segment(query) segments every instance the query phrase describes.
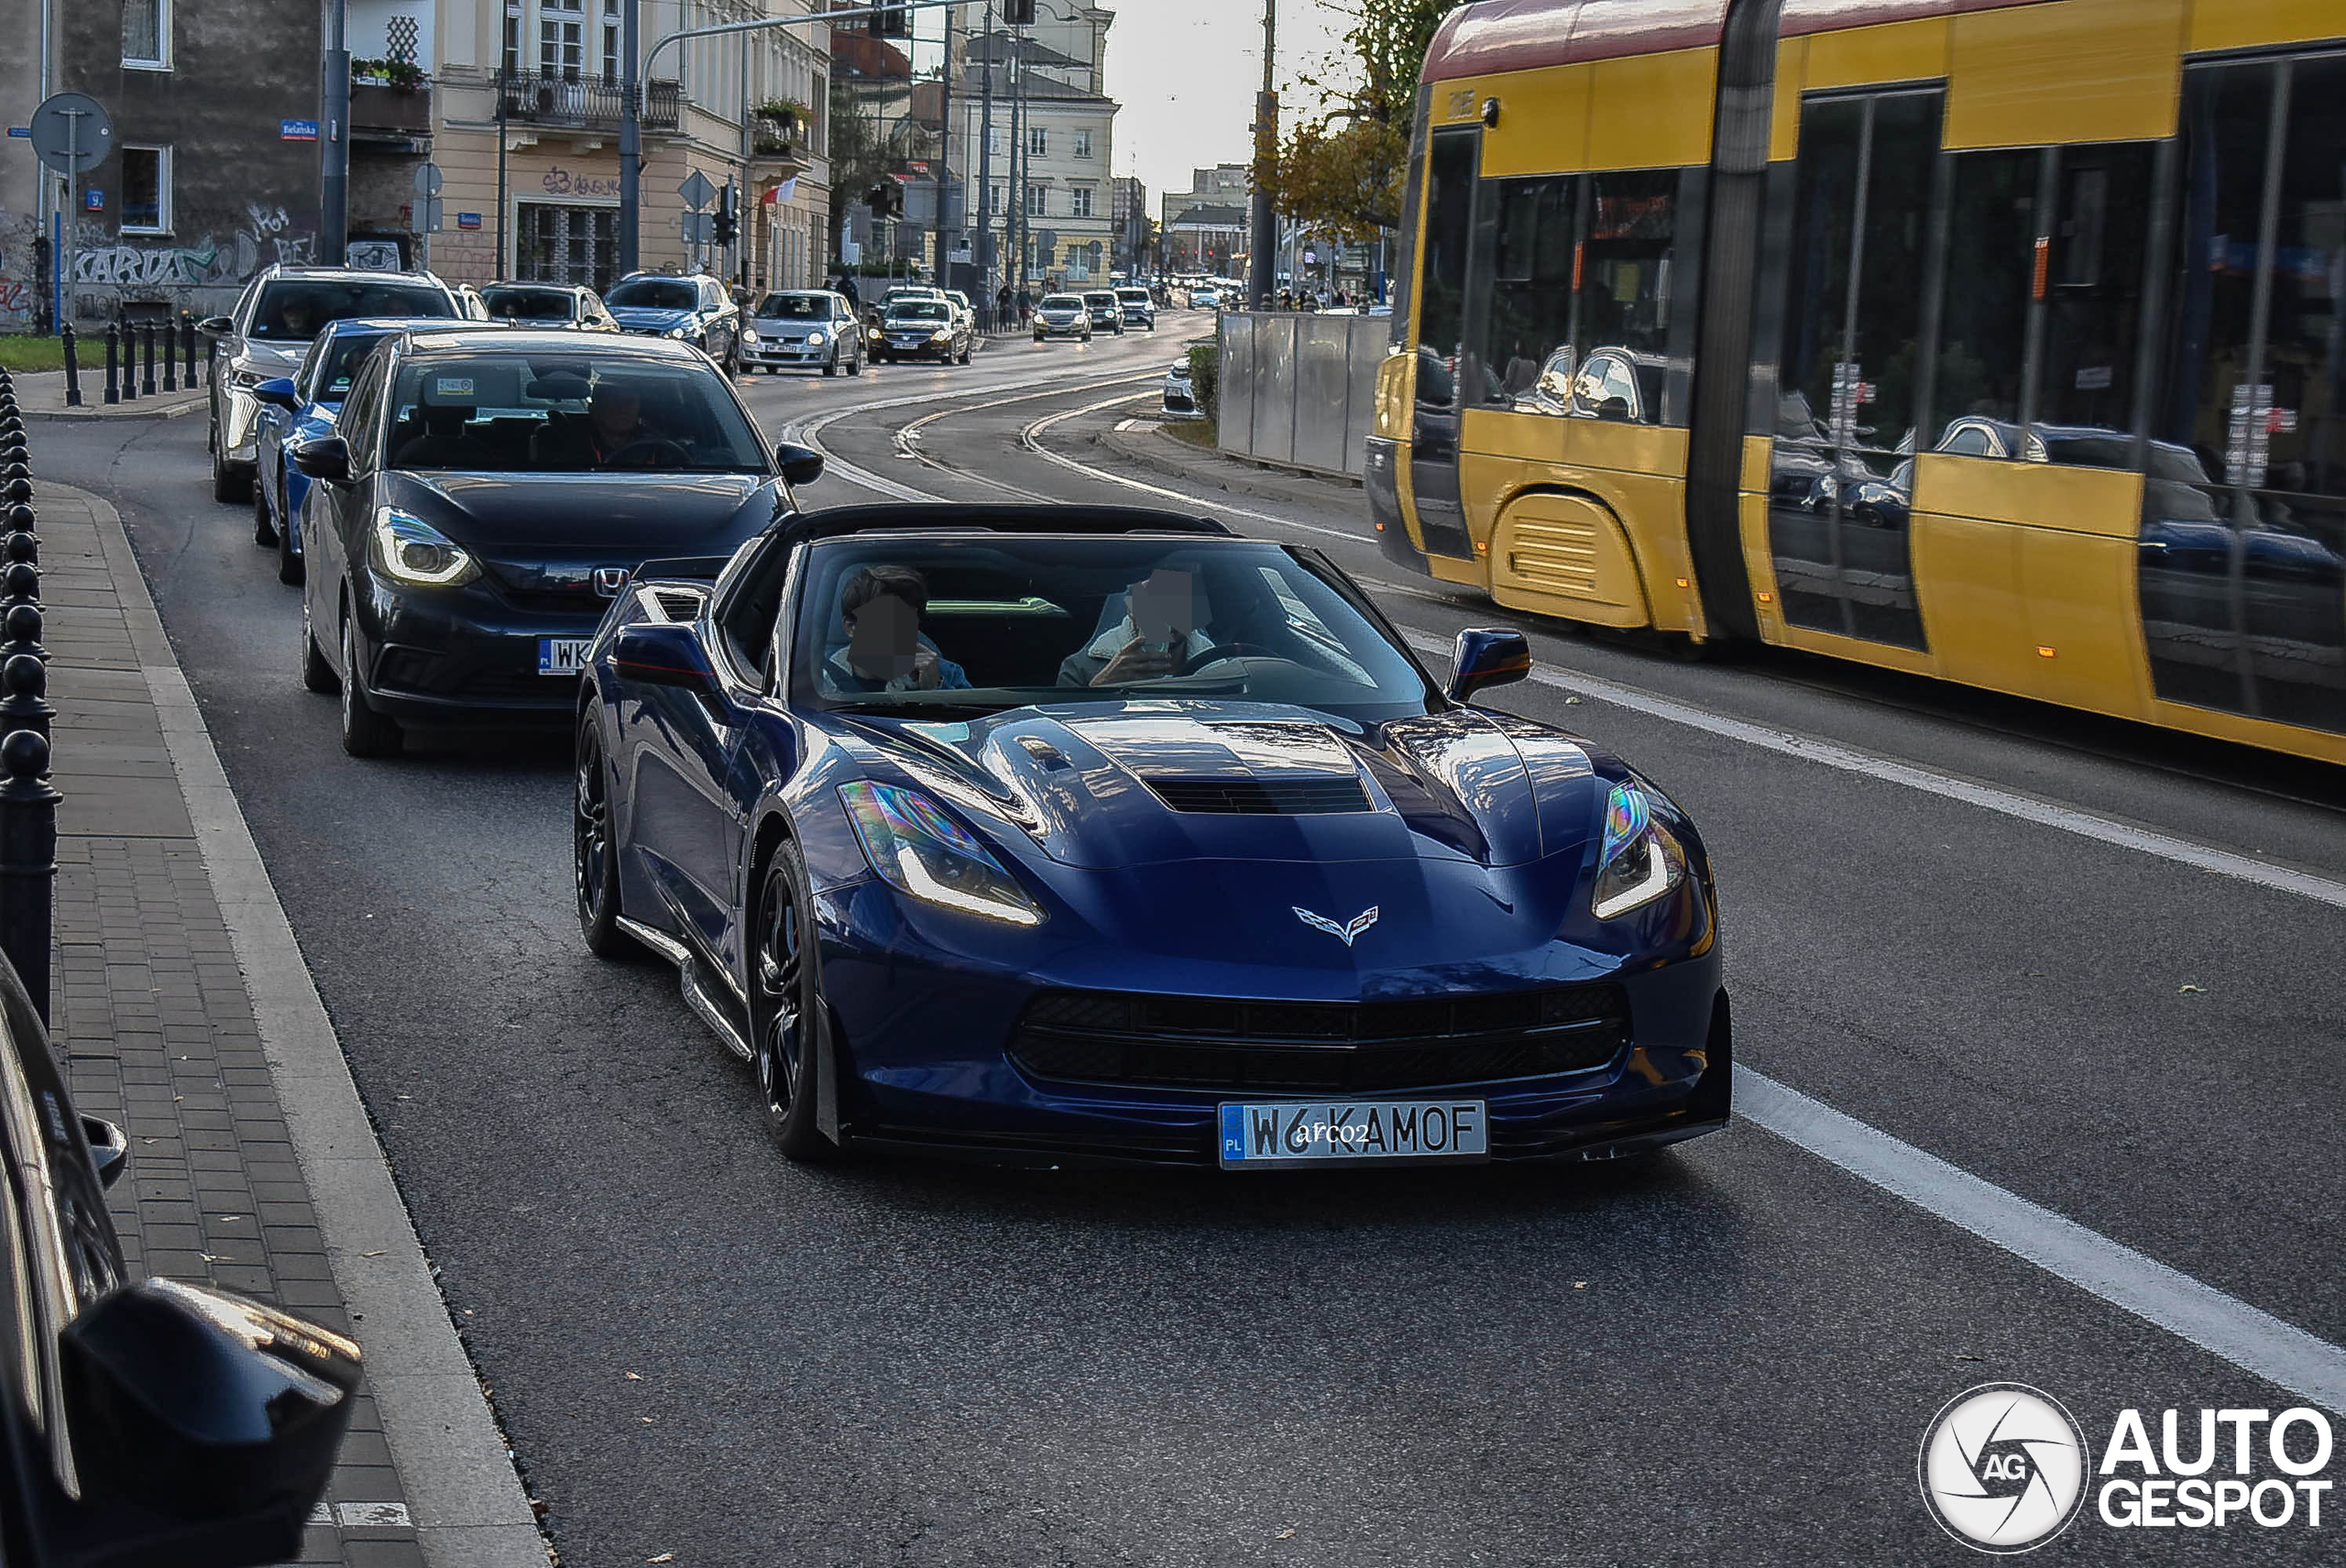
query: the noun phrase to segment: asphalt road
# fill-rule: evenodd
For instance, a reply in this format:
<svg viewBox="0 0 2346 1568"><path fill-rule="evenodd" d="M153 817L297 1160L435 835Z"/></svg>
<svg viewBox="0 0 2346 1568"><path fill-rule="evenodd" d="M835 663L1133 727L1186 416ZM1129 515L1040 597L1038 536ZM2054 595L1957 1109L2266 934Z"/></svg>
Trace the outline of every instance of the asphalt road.
<svg viewBox="0 0 2346 1568"><path fill-rule="evenodd" d="M1748 1122L1644 1166L1292 1176L1022 1174L878 1160L806 1170L773 1153L747 1074L684 1008L666 972L587 957L570 914L566 740L430 734L396 762L354 762L335 745L333 704L299 687L296 596L276 583L244 511L208 499L202 421L43 426L42 471L115 501L470 1348L568 1568L624 1564L1349 1564L1967 1562L1918 1502L1915 1448L1928 1417L1968 1386L2009 1378L2054 1392L2099 1446L2123 1407L2287 1407L2308 1401ZM1707 663L1529 625L1542 666L1699 709L1709 728L1536 682L1495 697L1628 755L1697 815L1720 866L1740 1060L1779 1082L2332 1343L2346 1339L2339 1243L2346 1069L2346 908L2076 831L2110 821L2330 879L2346 879L2346 784L2330 773L1792 658ZM743 389L771 434L801 430L887 493L1147 500L1021 444L1187 493L1194 487L1123 466L1091 439L1146 394L1193 317L1149 338L990 346L970 368L877 367L861 378L757 378ZM1435 637L1519 618L1399 578L1375 555L1358 491L1299 480L1271 498L1195 491L1244 529L1319 547L1368 579L1404 628ZM2335 1562L2337 1528L2113 1530L2087 1513L2046 1560ZM1942 777L2057 809L2016 815L1915 784ZM1850 749L1860 765L1829 766L1754 739L1790 734ZM836 472L808 502L865 501L874 491Z"/></svg>

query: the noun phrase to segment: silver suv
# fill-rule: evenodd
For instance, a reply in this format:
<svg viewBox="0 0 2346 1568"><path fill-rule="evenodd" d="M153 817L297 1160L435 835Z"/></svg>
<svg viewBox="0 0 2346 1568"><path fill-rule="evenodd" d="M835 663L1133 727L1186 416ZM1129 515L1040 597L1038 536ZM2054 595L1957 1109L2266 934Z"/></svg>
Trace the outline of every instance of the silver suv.
<svg viewBox="0 0 2346 1568"><path fill-rule="evenodd" d="M334 321L355 317L464 317L466 313L450 288L431 274L364 271L340 268L272 266L254 277L227 315L211 317L198 326L212 341L209 442L214 499L225 501L248 501L256 463L256 418L259 405L250 390L261 381L293 375L319 331Z"/></svg>

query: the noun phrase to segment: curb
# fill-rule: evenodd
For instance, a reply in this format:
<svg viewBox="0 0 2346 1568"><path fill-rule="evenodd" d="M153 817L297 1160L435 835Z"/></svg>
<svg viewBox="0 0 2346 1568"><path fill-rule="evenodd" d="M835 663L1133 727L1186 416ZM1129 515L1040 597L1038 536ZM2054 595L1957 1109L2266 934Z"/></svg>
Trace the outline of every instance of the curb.
<svg viewBox="0 0 2346 1568"><path fill-rule="evenodd" d="M309 971L154 607L115 508L103 499L68 486L43 486L90 503L105 559L214 889L241 969L298 1161L309 1186L338 1289L354 1315L375 1329L363 1339L366 1374L411 1510L419 1550L429 1568L546 1568L551 1556L472 1364L464 1350Z"/></svg>
<svg viewBox="0 0 2346 1568"><path fill-rule="evenodd" d="M38 420L55 422L101 422L143 419L173 419L205 411L208 406L208 398L199 398L159 408L148 407L148 399L141 398L136 404L45 410L20 407L19 411L27 422Z"/></svg>

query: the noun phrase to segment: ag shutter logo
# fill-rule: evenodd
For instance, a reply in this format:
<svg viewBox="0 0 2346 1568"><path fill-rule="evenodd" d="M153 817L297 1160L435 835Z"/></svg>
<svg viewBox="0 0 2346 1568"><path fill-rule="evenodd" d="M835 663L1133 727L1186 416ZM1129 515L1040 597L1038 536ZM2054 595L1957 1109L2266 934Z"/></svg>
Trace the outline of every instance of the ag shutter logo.
<svg viewBox="0 0 2346 1568"><path fill-rule="evenodd" d="M1921 1489L1931 1516L1952 1537L1968 1546L1992 1554L2015 1554L2034 1549L2055 1537L2075 1519L2084 1500L2087 1456L2082 1430L2061 1403L2036 1388L2014 1383L1997 1383L1972 1387L1950 1401L1926 1427L1917 1462Z"/></svg>

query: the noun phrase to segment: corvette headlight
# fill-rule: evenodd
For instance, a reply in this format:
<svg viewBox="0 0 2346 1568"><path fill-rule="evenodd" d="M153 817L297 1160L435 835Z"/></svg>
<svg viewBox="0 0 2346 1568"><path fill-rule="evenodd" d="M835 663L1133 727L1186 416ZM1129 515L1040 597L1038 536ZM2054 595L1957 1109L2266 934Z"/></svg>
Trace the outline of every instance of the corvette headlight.
<svg viewBox="0 0 2346 1568"><path fill-rule="evenodd" d="M1669 829L1652 817L1648 795L1635 783L1625 781L1615 785L1607 800L1598 872L1592 893L1592 910L1598 919L1612 919L1629 913L1663 896L1683 881L1687 868L1683 848Z"/></svg>
<svg viewBox="0 0 2346 1568"><path fill-rule="evenodd" d="M378 558L382 569L396 580L415 586L456 587L478 576L478 566L467 552L420 520L391 508L381 508L376 513L372 532Z"/></svg>
<svg viewBox="0 0 2346 1568"><path fill-rule="evenodd" d="M910 788L858 781L838 787L869 862L880 876L902 894L967 914L1026 927L1040 925L1045 913L981 841L952 820L926 795Z"/></svg>
<svg viewBox="0 0 2346 1568"><path fill-rule="evenodd" d="M819 347L824 345L828 340L826 334L820 331L810 332L806 340L806 345L811 347Z"/></svg>

